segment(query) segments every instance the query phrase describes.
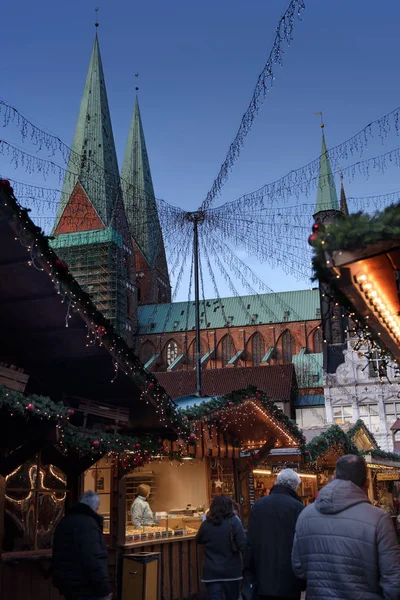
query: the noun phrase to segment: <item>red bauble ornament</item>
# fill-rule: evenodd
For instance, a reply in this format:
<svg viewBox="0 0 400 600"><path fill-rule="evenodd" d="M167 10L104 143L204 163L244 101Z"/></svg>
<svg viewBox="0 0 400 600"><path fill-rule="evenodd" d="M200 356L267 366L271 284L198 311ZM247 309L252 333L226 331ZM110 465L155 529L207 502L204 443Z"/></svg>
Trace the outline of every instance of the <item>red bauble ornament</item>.
<svg viewBox="0 0 400 600"><path fill-rule="evenodd" d="M312 232L314 233L318 233L320 229L320 224L316 223L314 223L312 227Z"/></svg>
<svg viewBox="0 0 400 600"><path fill-rule="evenodd" d="M25 407L26 411L31 412L33 412L35 409L35 407L33 403L30 403Z"/></svg>
<svg viewBox="0 0 400 600"><path fill-rule="evenodd" d="M194 440L196 439L196 435L193 433L191 433L189 437L189 440Z"/></svg>
<svg viewBox="0 0 400 600"><path fill-rule="evenodd" d="M98 440L94 440L92 444L93 448L98 448L100 445L100 441Z"/></svg>
<svg viewBox="0 0 400 600"><path fill-rule="evenodd" d="M150 391L154 389L154 383L152 382L151 381L148 385L148 390Z"/></svg>
<svg viewBox="0 0 400 600"><path fill-rule="evenodd" d="M60 259L56 259L54 264L56 268L59 272L64 272L68 271L68 267L66 263L65 263Z"/></svg>
<svg viewBox="0 0 400 600"><path fill-rule="evenodd" d="M102 336L104 336L106 332L106 328L103 326L99 326L97 330L99 335Z"/></svg>
<svg viewBox="0 0 400 600"><path fill-rule="evenodd" d="M231 400L229 403L228 401L228 406L233 406L233 402Z"/></svg>
<svg viewBox="0 0 400 600"><path fill-rule="evenodd" d="M10 181L6 179L2 179L1 181L0 179L0 184L2 188L11 188L11 186Z"/></svg>
<svg viewBox="0 0 400 600"><path fill-rule="evenodd" d="M74 409L69 408L67 412L68 416L73 416L75 412Z"/></svg>
<svg viewBox="0 0 400 600"><path fill-rule="evenodd" d="M318 238L318 234L316 233L314 233L309 236L308 241L309 245L313 246Z"/></svg>
<svg viewBox="0 0 400 600"><path fill-rule="evenodd" d="M140 449L141 445L140 443L136 443L135 445L135 449Z"/></svg>

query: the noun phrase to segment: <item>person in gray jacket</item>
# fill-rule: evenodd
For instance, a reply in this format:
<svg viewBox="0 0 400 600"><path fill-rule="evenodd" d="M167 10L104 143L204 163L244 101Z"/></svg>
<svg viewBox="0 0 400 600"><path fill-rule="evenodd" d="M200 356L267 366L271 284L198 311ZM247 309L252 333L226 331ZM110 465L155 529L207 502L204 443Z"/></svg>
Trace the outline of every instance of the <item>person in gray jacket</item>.
<svg viewBox="0 0 400 600"><path fill-rule="evenodd" d="M400 600L400 550L390 516L383 511L371 505L366 494L368 488L367 467L363 458L353 455L347 455L340 458L336 465L336 479L324 487L320 492L316 501L301 513L297 522L295 538L292 553L292 566L296 576L307 580L307 600Z"/></svg>

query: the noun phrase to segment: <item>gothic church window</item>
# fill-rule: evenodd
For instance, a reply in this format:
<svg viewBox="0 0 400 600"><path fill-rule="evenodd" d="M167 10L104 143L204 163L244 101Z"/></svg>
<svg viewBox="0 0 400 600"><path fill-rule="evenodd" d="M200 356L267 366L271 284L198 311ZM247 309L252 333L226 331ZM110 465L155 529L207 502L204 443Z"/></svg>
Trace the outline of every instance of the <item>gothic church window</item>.
<svg viewBox="0 0 400 600"><path fill-rule="evenodd" d="M175 340L171 340L167 345L166 357L168 366L172 364L177 357L178 355L178 345L176 341Z"/></svg>
<svg viewBox="0 0 400 600"><path fill-rule="evenodd" d="M140 350L140 357L143 364L146 364L155 354L155 348L153 344L149 341L145 341L142 346Z"/></svg>
<svg viewBox="0 0 400 600"><path fill-rule="evenodd" d="M252 362L253 366L259 366L265 354L265 347L264 340L261 334L257 332L253 335L252 340Z"/></svg>
<svg viewBox="0 0 400 600"><path fill-rule="evenodd" d="M282 360L284 364L288 364L292 363L292 357L294 353L294 340L292 334L287 329L282 335L281 341L282 345Z"/></svg>
<svg viewBox="0 0 400 600"><path fill-rule="evenodd" d="M317 328L314 333L313 336L313 345L314 353L322 353L323 349L322 343L323 344L322 334L322 330L319 328Z"/></svg>
<svg viewBox="0 0 400 600"><path fill-rule="evenodd" d="M226 335L223 339L221 345L221 352L222 366L225 367L232 358L234 355L234 346L233 341L230 335Z"/></svg>

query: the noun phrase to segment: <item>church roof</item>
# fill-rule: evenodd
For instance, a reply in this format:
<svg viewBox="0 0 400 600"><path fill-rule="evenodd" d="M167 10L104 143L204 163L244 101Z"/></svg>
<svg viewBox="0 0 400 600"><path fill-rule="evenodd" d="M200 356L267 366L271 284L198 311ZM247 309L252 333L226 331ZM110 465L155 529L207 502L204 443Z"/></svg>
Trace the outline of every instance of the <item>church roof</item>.
<svg viewBox="0 0 400 600"><path fill-rule="evenodd" d="M148 264L153 268L159 252L161 239L161 232L149 161L142 123L138 99L136 98L133 115L128 138L121 175L124 203L127 217L132 237L143 254Z"/></svg>
<svg viewBox="0 0 400 600"><path fill-rule="evenodd" d="M347 200L344 188L343 180L343 176L341 176L341 180L340 199L340 210L343 214L343 215L347 216L349 215L349 211L348 207Z"/></svg>
<svg viewBox="0 0 400 600"><path fill-rule="evenodd" d="M329 156L326 146L324 133L322 133L322 145L320 159L319 180L315 214L324 211L334 210L339 211L339 206L336 189L332 172Z"/></svg>
<svg viewBox="0 0 400 600"><path fill-rule="evenodd" d="M56 231L75 186L79 182L92 205L105 226L110 224L115 203L121 192L118 166L109 108L102 64L97 34L93 47L74 135L72 146L55 223L53 231Z"/></svg>
<svg viewBox="0 0 400 600"><path fill-rule="evenodd" d="M264 294L201 300L200 305L201 329L226 328L228 319L231 327L276 323L293 322L313 320L320 320L320 298L318 289L305 290ZM168 304L138 306L138 312L139 334L154 334L158 333L186 331L195 329L195 310L194 301L189 302L185 301Z"/></svg>

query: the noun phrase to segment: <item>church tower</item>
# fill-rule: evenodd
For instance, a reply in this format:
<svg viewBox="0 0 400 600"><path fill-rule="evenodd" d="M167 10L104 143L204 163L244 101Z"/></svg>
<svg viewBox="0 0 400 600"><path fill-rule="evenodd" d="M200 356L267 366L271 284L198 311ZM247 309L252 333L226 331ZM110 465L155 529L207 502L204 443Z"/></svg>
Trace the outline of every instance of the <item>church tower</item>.
<svg viewBox="0 0 400 600"><path fill-rule="evenodd" d="M346 324L342 316L342 308L338 306L328 284L320 282L321 312L322 329L324 338L324 368L327 373L335 373L338 366L344 362L343 350L346 346L346 338L345 334ZM343 184L341 180L341 199L339 203L324 134L324 125L321 123L322 133L322 145L320 158L318 188L316 206L314 217L315 222L327 228L348 212L346 199Z"/></svg>
<svg viewBox="0 0 400 600"><path fill-rule="evenodd" d="M69 267L74 276L82 287L91 297L96 306L113 325L116 331L132 345L136 325L135 268L134 250L124 209L121 186L98 38L96 33L88 71L60 201L53 230L52 246Z"/></svg>
<svg viewBox="0 0 400 600"><path fill-rule="evenodd" d="M161 228L160 224L142 123L138 99L136 98L121 174L121 180L125 210L131 236L134 241L136 264L137 298L138 304L154 304L167 303L171 301L171 289Z"/></svg>

